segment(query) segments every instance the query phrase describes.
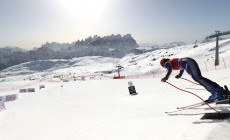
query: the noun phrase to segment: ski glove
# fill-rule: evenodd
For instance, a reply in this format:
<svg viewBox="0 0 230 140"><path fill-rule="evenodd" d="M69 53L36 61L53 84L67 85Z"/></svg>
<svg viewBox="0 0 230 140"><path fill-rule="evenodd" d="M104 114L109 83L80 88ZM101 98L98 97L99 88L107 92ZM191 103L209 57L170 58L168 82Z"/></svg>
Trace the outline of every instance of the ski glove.
<svg viewBox="0 0 230 140"><path fill-rule="evenodd" d="M181 78L181 75L179 74L174 77L178 79Z"/></svg>
<svg viewBox="0 0 230 140"><path fill-rule="evenodd" d="M161 79L162 82L166 82L168 79L165 77Z"/></svg>

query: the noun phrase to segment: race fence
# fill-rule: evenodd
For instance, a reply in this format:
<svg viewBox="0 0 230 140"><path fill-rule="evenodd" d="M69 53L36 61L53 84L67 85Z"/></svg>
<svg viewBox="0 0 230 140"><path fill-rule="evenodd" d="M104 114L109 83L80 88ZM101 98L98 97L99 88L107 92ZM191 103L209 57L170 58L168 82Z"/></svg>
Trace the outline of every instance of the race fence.
<svg viewBox="0 0 230 140"><path fill-rule="evenodd" d="M201 71L201 72L205 72L217 70L226 69L230 68L230 56L228 57L220 58L219 65L217 66L214 65L215 61L213 58L209 60L205 61L197 61L198 64ZM166 70L162 68L162 70L160 71L154 71L142 74L130 75L124 75L125 78L121 78L124 79L132 79L149 78L157 78L164 77L166 73ZM0 88L0 92L6 92L20 89L37 84L41 83L45 81L50 82L52 82L52 79L45 79L41 80L40 80L25 84L17 86L11 87ZM89 77L89 79L93 79L96 76L105 77L110 79L114 79L111 75L101 74L94 74L90 75L82 76L72 77L66 80L72 80L79 79L79 77L82 81L82 77ZM61 82L60 80L56 80L55 82ZM172 73L172 75L175 75L175 73ZM119 79L118 77L117 79ZM41 87L40 88L41 90Z"/></svg>
<svg viewBox="0 0 230 140"><path fill-rule="evenodd" d="M223 57L225 58L220 58L219 63L219 65L217 66L214 65L215 61L214 59L205 61L197 61L198 64L201 71L202 72L207 72L217 70L227 69L230 68L230 57ZM162 68L162 71L151 72L143 74L129 75L125 76L125 79L131 79L148 78L155 78L164 77L166 73L166 70ZM172 75L176 76L176 73L172 73Z"/></svg>

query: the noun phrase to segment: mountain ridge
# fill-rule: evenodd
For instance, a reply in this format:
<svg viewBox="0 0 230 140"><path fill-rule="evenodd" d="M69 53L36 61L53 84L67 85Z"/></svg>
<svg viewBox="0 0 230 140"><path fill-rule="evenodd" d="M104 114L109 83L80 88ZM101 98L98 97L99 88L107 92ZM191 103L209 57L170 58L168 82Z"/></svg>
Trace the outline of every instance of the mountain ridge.
<svg viewBox="0 0 230 140"><path fill-rule="evenodd" d="M52 43L47 42L40 47L39 48L35 48L31 50L24 50L20 48L7 46L7 47L0 48L0 71L11 66L17 65L21 63L32 61L40 60L57 59L68 59L81 57L88 56L101 56L108 57L121 58L128 54L141 54L146 52L155 50L161 48L157 46L149 48L143 47L137 44L136 40L132 36L131 34L122 35L118 34L116 35L112 34L107 36L102 37L95 35L92 37L90 36L87 38L70 43L64 43L50 42ZM186 43L180 42L175 42L167 44L163 45L163 48L170 47L178 47L176 46L185 44Z"/></svg>
<svg viewBox="0 0 230 140"><path fill-rule="evenodd" d="M69 59L78 57L89 56L97 56L114 57L119 58L124 56L129 53L136 53L135 51L131 52L135 49L139 47L139 46L131 35L132 34L127 34L123 36L119 35L115 35L111 34L113 35L101 37L96 35L93 37L89 37L84 40L78 41L71 43L64 43L50 42L52 43L47 42L40 47L39 48L35 48L32 50L27 51L27 50L20 49L17 47L9 47L9 46L2 48L0 48L0 70L2 70L8 67L22 63L32 61L38 60L59 59Z"/></svg>

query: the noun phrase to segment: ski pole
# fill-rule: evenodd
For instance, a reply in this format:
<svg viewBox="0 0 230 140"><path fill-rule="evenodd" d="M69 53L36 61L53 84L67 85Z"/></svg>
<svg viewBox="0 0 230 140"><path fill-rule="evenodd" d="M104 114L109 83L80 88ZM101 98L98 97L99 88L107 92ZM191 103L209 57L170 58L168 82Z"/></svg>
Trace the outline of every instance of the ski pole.
<svg viewBox="0 0 230 140"><path fill-rule="evenodd" d="M201 85L199 84L194 82L185 78L180 78L182 79L190 82L197 85Z"/></svg>
<svg viewBox="0 0 230 140"><path fill-rule="evenodd" d="M214 110L214 111L219 114L221 113L212 107L200 97L197 95L191 92L181 89L170 83L166 81L166 83L172 86L177 89L188 93L193 95L197 97L205 103L209 108Z"/></svg>

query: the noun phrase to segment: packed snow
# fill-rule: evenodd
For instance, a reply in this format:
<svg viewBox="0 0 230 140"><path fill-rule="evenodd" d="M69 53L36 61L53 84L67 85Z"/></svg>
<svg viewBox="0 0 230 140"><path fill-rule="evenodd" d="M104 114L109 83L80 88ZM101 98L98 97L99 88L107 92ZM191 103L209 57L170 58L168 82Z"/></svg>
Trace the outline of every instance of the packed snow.
<svg viewBox="0 0 230 140"><path fill-rule="evenodd" d="M164 48L138 55L129 54L121 59L97 56L76 58L68 60L47 60L25 63L2 70L0 74L0 96L17 94L18 98L14 101L4 102L5 110L0 111L0 140L164 140L168 139L173 140L228 140L230 137L230 120L200 120L205 113L216 112L207 106L203 106L178 112L167 114L164 112L176 110L177 107L191 104L201 102L199 98L190 94L179 90L166 83L162 83L161 80L167 72L159 66L159 62L162 57L190 57L196 59L201 69L203 76L216 82L222 86L227 84L230 88L230 59L230 39L219 41L220 47L220 66L214 67L215 49L215 42L207 43L198 43L198 47L194 48L194 44L187 45L171 48ZM210 93L200 86L182 79L175 79L174 75L179 72L174 72L168 81L178 87L196 94L205 100L210 96ZM221 112L229 112L230 107L228 104L222 105L211 104L212 107ZM126 76L128 79L113 79L113 76L117 76L117 66L120 65L124 67L120 72L122 76ZM131 81L135 87L138 95L130 95L128 89L128 82ZM18 93L20 89L27 89L34 88L35 92ZM183 77L192 80L185 72ZM129 75L137 75L134 79Z"/></svg>

